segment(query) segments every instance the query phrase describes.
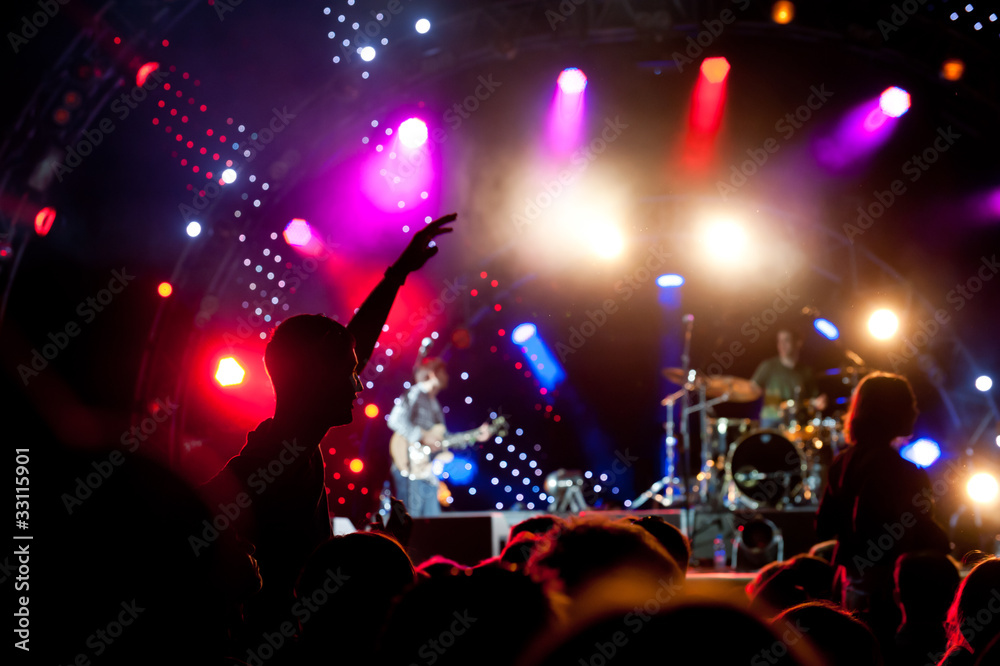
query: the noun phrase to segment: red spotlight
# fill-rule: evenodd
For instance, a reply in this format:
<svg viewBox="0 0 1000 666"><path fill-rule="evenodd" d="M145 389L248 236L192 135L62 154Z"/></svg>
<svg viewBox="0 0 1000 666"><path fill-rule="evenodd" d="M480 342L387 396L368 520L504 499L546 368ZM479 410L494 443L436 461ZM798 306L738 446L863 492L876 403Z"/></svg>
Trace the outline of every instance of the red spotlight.
<svg viewBox="0 0 1000 666"><path fill-rule="evenodd" d="M161 282L158 286L157 291L160 296L164 298L169 297L172 293L173 289L172 285L168 282Z"/></svg>
<svg viewBox="0 0 1000 666"><path fill-rule="evenodd" d="M215 377L221 386L229 386L242 383L245 375L245 371L233 357L227 357L219 361L218 368Z"/></svg>
<svg viewBox="0 0 1000 666"><path fill-rule="evenodd" d="M136 82L138 86L143 86L150 74L151 74L159 68L159 63L155 62L147 62L140 67L136 75Z"/></svg>
<svg viewBox="0 0 1000 666"><path fill-rule="evenodd" d="M369 403L369 404L365 406L364 411L365 415L369 418L374 418L378 416L379 412L378 406L373 403Z"/></svg>
<svg viewBox="0 0 1000 666"><path fill-rule="evenodd" d="M730 65L725 57L711 57L704 60L701 66L701 73L709 83L722 83L727 77L730 69Z"/></svg>
<svg viewBox="0 0 1000 666"><path fill-rule="evenodd" d="M48 207L43 207L36 215L34 221L34 226L36 233L40 236L45 236L50 230L54 222L56 215L55 209Z"/></svg>
<svg viewBox="0 0 1000 666"><path fill-rule="evenodd" d="M362 460L355 458L350 461L349 466L350 470L355 473L359 473L364 469L364 464Z"/></svg>

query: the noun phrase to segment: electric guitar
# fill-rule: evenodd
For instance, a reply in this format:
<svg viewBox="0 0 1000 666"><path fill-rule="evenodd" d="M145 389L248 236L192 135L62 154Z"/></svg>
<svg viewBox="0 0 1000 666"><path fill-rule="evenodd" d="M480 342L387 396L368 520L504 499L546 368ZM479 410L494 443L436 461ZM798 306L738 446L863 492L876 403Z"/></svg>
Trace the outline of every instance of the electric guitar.
<svg viewBox="0 0 1000 666"><path fill-rule="evenodd" d="M402 474L412 479L427 480L435 480L441 467L455 458L449 449L464 449L477 443L479 428L457 433L453 433L445 437L444 424L436 424L428 433L439 448L434 449L419 442L411 442L398 432L393 434L390 443L390 452L393 462ZM499 416L487 425L491 436L497 435L506 436L509 427L505 417Z"/></svg>

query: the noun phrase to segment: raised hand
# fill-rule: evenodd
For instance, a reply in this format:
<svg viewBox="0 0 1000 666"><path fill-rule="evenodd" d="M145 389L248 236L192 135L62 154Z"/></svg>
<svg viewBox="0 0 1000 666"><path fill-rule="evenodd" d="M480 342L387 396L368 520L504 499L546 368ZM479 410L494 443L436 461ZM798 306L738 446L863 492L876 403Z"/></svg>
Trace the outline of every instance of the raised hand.
<svg viewBox="0 0 1000 666"><path fill-rule="evenodd" d="M430 242L436 237L443 234L450 233L454 230L446 225L457 219L457 212L444 216L428 224L422 229L415 233L411 241L402 253L393 266L395 269L409 273L420 269L427 261L431 257L438 252L438 247L430 247Z"/></svg>

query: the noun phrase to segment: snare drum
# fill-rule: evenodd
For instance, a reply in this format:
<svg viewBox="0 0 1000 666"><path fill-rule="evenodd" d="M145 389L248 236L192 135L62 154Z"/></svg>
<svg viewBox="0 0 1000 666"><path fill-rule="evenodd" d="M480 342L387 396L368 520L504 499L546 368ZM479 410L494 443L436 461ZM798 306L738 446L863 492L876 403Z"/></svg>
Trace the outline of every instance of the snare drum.
<svg viewBox="0 0 1000 666"><path fill-rule="evenodd" d="M745 508L755 510L759 508L781 508L794 501L800 496L807 473L807 464L799 446L792 442L780 430L760 430L742 437L732 446L726 459L725 470L727 483L726 504L730 509Z"/></svg>

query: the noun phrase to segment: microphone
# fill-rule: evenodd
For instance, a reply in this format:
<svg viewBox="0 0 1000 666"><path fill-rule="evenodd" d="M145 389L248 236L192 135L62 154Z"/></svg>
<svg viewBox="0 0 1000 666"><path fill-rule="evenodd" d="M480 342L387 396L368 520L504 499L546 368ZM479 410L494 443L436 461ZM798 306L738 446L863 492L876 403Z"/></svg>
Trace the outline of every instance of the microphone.
<svg viewBox="0 0 1000 666"><path fill-rule="evenodd" d="M694 314L687 314L683 316L682 320L686 326L691 327L694 322Z"/></svg>

